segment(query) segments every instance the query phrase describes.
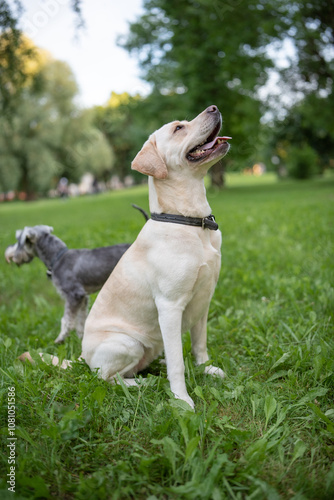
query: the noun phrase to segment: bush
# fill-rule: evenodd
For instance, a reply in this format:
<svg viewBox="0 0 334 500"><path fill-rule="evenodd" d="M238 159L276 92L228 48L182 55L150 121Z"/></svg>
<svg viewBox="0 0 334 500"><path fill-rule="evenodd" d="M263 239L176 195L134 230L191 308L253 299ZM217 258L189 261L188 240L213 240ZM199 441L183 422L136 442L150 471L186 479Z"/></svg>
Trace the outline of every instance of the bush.
<svg viewBox="0 0 334 500"><path fill-rule="evenodd" d="M307 145L301 145L300 147L292 146L289 150L286 161L287 170L289 176L298 179L306 179L310 178L319 173L318 160L318 156L315 150L311 146Z"/></svg>

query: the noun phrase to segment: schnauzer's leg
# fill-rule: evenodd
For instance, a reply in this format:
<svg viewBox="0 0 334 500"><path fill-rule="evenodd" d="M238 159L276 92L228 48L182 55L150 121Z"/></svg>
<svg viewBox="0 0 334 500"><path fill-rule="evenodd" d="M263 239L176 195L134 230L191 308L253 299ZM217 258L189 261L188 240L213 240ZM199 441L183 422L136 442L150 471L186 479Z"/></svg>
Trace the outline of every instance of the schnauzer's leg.
<svg viewBox="0 0 334 500"><path fill-rule="evenodd" d="M80 305L77 313L76 322L76 331L79 338L83 337L85 322L87 317L88 307L88 296L85 296L82 301Z"/></svg>
<svg viewBox="0 0 334 500"><path fill-rule="evenodd" d="M64 341L66 337L70 334L71 331L75 329L76 317L76 311L73 311L68 301L66 301L64 314L61 320L61 330L58 336L55 340L55 343L60 343Z"/></svg>
<svg viewBox="0 0 334 500"><path fill-rule="evenodd" d="M66 295L66 298L64 315L61 321L61 329L60 333L56 339L54 343L59 343L64 341L66 337L70 334L70 332L76 329L77 315L82 303L86 299L86 294L84 290L78 289L79 290L72 291Z"/></svg>

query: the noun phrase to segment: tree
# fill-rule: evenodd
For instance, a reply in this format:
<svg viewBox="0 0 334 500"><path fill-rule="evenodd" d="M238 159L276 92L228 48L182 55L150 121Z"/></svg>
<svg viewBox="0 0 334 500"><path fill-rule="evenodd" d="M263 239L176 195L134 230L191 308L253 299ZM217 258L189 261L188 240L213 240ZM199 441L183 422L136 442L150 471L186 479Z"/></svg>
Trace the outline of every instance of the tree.
<svg viewBox="0 0 334 500"><path fill-rule="evenodd" d="M294 8L291 10L287 34L293 41L297 55L292 60L288 68L283 74L284 79L289 81L290 85L297 91L302 91L305 95L315 92L321 92L323 97L331 93L333 89L334 65L334 3L330 0L312 0L306 1L299 0L294 3Z"/></svg>
<svg viewBox="0 0 334 500"><path fill-rule="evenodd" d="M111 172L113 164L113 153L103 134L93 126L91 113L77 111L74 101L77 91L77 85L70 69L66 63L50 59L42 63L38 71L30 78L30 82L23 88L10 117L5 115L0 118L0 127L4 132L0 137L0 191L18 190L26 192L29 198L35 197L37 193L45 193L54 185L60 177L65 176L76 182L85 171L91 171L98 177L104 176L107 171Z"/></svg>
<svg viewBox="0 0 334 500"><path fill-rule="evenodd" d="M260 138L265 136L260 121L266 111L270 111L273 120L295 111L295 103L316 90L317 98L305 100L305 109L329 98L333 87L333 45L334 5L330 0L297 0L291 4L290 0L257 0L226 2L207 0L145 0L144 13L137 22L131 24L128 36L120 40L120 45L138 57L141 66L143 78L152 84L151 105L155 95L164 113L169 103L173 104L173 117L194 116L208 104L215 103L222 110L225 122L224 133L233 136L232 151L224 162L233 168L261 159ZM271 94L267 88L267 98L260 98L260 93L273 73L280 76L279 85L281 92ZM283 66L279 59L288 40L295 54L285 59ZM317 108L312 108L314 114Z"/></svg>
<svg viewBox="0 0 334 500"><path fill-rule="evenodd" d="M276 119L272 125L272 153L278 156L291 175L298 178L307 178L315 174L324 172L334 158L334 117L333 113L334 99L333 83L334 79L334 3L327 0L309 0L308 2L296 1L290 13L287 34L293 42L295 53L290 62L289 66L281 70L281 81L293 104L288 106L282 119Z"/></svg>
<svg viewBox="0 0 334 500"><path fill-rule="evenodd" d="M98 179L108 180L111 174L115 169L115 155L113 149L104 133L95 126L94 122L95 118L95 114L94 110L87 110L81 112L67 123L64 129L62 145L58 152L58 157L63 166L62 175L77 183L83 173L90 172Z"/></svg>
<svg viewBox="0 0 334 500"><path fill-rule="evenodd" d="M94 108L94 124L106 137L114 152L115 157L114 170L122 180L129 174L129 169L131 162L147 137L150 131L146 116L141 112L142 104L146 101L138 96L131 96L126 92L119 94L112 92L111 96L106 106L99 106Z"/></svg>
<svg viewBox="0 0 334 500"><path fill-rule="evenodd" d="M316 92L311 92L289 109L287 114L283 120L275 120L271 126L271 136L269 146L269 157L272 156L279 158L280 162L278 168L285 167L288 174L295 178L304 179L317 174L323 173L325 169L329 167L334 157L334 117L332 112L334 104L334 92L328 96L322 97Z"/></svg>
<svg viewBox="0 0 334 500"><path fill-rule="evenodd" d="M26 61L33 56L33 49L27 45L25 40L21 32L18 28L18 19L22 12L22 6L18 1L10 5L6 0L0 0L0 109L2 113L10 111L11 105L16 99L21 89L24 85L28 77L26 65Z"/></svg>
<svg viewBox="0 0 334 500"><path fill-rule="evenodd" d="M193 117L210 104L217 104L224 116L224 133L234 137L232 153L225 161L230 165L243 163L256 160L259 154L257 145L262 111L258 91L267 81L267 71L273 64L266 52L265 48L272 38L278 35L282 22L277 22L276 11L259 9L269 2L265 0L251 0L239 8L240 2L229 3L214 2L207 0L146 0L144 4L145 12L141 18L130 26L130 32L126 39L120 40L121 45L139 58L143 73L143 78L153 84L153 94L163 103L162 95L170 97L176 105L170 115L181 117Z"/></svg>

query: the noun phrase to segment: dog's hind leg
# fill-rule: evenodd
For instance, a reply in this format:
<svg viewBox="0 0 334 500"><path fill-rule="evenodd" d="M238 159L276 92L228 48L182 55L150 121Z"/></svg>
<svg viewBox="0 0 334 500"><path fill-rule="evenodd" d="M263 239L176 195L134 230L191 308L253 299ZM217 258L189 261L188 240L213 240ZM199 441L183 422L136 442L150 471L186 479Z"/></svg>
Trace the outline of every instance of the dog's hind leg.
<svg viewBox="0 0 334 500"><path fill-rule="evenodd" d="M117 381L116 376L117 373L123 377L126 385L135 385L134 379L129 378L145 367L148 363L145 358L145 349L142 343L122 333L112 333L109 338L97 346L88 364L92 370L99 369L99 376L105 380L111 382ZM83 351L83 358L85 359L85 354Z"/></svg>
<svg viewBox="0 0 334 500"><path fill-rule="evenodd" d="M72 311L70 306L69 305L66 301L64 314L61 320L61 330L58 336L55 340L55 343L59 343L63 342L70 333L71 331L75 329L76 320L76 316L75 312Z"/></svg>
<svg viewBox="0 0 334 500"><path fill-rule="evenodd" d="M87 317L88 309L88 296L85 296L82 301L79 307L76 318L76 331L79 338L83 337L85 322Z"/></svg>
<svg viewBox="0 0 334 500"><path fill-rule="evenodd" d="M61 329L60 333L56 339L54 343L60 343L64 341L71 331L76 329L78 311L79 311L86 299L86 294L84 290L79 289L65 295L66 298L64 314L61 320Z"/></svg>

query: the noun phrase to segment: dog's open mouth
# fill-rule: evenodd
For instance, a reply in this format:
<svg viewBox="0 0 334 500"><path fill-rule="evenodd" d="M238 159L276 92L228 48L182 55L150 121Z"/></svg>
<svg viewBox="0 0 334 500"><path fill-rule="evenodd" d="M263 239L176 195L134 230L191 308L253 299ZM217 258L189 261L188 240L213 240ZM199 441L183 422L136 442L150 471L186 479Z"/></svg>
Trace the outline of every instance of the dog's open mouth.
<svg viewBox="0 0 334 500"><path fill-rule="evenodd" d="M193 148L187 153L186 158L190 161L198 161L203 159L207 157L219 149L225 150L229 148L227 148L227 141L233 138L226 136L221 137L217 135L220 129L220 124L215 127L214 130L205 141Z"/></svg>

